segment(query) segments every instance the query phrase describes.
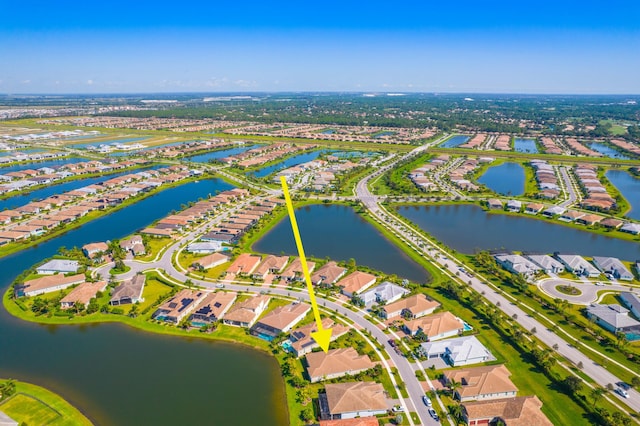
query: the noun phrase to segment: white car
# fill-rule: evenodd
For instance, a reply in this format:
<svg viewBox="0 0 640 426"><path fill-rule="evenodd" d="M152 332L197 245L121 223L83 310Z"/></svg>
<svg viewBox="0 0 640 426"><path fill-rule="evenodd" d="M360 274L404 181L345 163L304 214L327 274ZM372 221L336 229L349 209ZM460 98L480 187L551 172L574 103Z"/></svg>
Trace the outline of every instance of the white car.
<svg viewBox="0 0 640 426"><path fill-rule="evenodd" d="M621 396L625 398L629 398L629 395L627 391L620 387L617 387L615 390L615 392L619 394Z"/></svg>
<svg viewBox="0 0 640 426"><path fill-rule="evenodd" d="M424 404L429 407L432 406L432 403L429 397L425 395L421 397L423 398L422 399Z"/></svg>

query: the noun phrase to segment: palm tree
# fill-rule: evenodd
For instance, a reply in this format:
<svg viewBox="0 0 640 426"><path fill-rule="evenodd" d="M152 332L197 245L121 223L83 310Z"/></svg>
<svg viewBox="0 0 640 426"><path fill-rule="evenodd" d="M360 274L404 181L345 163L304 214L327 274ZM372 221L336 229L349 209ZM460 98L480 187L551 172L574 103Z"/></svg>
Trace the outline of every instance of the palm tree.
<svg viewBox="0 0 640 426"><path fill-rule="evenodd" d="M465 424L463 416L463 410L461 405L457 404L454 405L450 406L449 407L449 411L456 424Z"/></svg>
<svg viewBox="0 0 640 426"><path fill-rule="evenodd" d="M593 401L594 407L597 403L602 397L606 392L606 389L602 387L597 386L591 390L590 395Z"/></svg>
<svg viewBox="0 0 640 426"><path fill-rule="evenodd" d="M451 379L448 384L448 387L451 392L451 395L453 399L456 391L456 390L462 387L462 384L459 382L455 381L455 379Z"/></svg>

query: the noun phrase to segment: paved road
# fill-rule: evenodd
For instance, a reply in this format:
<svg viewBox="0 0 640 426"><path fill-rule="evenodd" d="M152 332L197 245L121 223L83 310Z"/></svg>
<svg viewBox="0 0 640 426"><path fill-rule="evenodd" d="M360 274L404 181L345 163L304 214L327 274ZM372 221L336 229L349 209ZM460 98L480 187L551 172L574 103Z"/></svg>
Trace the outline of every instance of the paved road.
<svg viewBox="0 0 640 426"><path fill-rule="evenodd" d="M551 297L566 300L573 304L588 305L598 300L598 292L604 292L608 291L617 292L626 292L631 291L640 294L640 289L618 283L616 284L611 283L600 285L595 285L595 283L562 279L560 278L548 278L538 282L538 287L545 293ZM580 290L581 294L573 296L562 293L556 288L561 285L572 286Z"/></svg>
<svg viewBox="0 0 640 426"><path fill-rule="evenodd" d="M558 169L565 188L568 193L569 198L563 202L558 205L561 207L566 208L574 204L578 199L580 195L578 190L575 186L569 175L568 170L566 166L562 166L558 168Z"/></svg>

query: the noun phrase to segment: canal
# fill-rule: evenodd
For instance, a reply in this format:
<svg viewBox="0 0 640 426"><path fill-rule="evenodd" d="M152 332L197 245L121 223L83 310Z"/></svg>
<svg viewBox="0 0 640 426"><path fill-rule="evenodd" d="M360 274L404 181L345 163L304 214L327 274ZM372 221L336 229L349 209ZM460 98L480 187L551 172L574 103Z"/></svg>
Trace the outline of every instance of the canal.
<svg viewBox="0 0 640 426"><path fill-rule="evenodd" d="M624 154L610 146L606 144L595 142L590 143L585 143L585 146L610 158L621 159L630 159L630 157Z"/></svg>
<svg viewBox="0 0 640 426"><path fill-rule="evenodd" d="M488 168L486 172L477 181L486 186L493 191L502 195L515 196L523 194L525 187L525 175L523 167L517 163L508 162L501 165Z"/></svg>
<svg viewBox="0 0 640 426"><path fill-rule="evenodd" d="M300 208L295 212L305 250L305 254L310 257L321 258L329 257L336 260L344 260L355 259L357 264L363 265L419 283L427 282L430 278L427 271L379 233L377 229L360 216L350 207L342 205L311 205ZM288 216L254 244L253 249L263 253L298 255Z"/></svg>
<svg viewBox="0 0 640 426"><path fill-rule="evenodd" d="M618 189L625 199L629 202L631 209L625 216L631 219L640 220L640 179L623 170L609 170L606 174L607 179Z"/></svg>
<svg viewBox="0 0 640 426"><path fill-rule="evenodd" d="M30 323L14 318L0 307L0 377L9 377L42 385L60 394L84 412L98 425L176 425L217 424L247 426L255 425L258 418L261 425L279 426L288 423L285 395L277 362L269 355L238 345L146 333L120 324L104 324L73 326L48 326ZM208 179L168 189L148 198L25 251L0 259L0 287L3 293L17 275L43 259L56 253L59 247L81 246L87 243L124 237L192 201L232 187L222 180Z"/></svg>
<svg viewBox="0 0 640 426"><path fill-rule="evenodd" d="M507 250L546 253L557 252L590 256L611 256L630 261L634 261L640 258L640 244L630 241L622 240L571 228L544 220L500 214L489 214L477 205L442 205L438 206L399 206L397 212L446 245L462 253L472 254L480 250Z"/></svg>

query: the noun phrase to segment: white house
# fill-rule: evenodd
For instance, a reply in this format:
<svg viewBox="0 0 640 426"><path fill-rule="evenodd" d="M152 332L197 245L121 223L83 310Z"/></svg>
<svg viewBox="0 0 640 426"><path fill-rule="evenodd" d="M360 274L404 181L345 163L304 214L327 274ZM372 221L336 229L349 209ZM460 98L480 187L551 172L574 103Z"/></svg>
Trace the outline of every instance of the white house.
<svg viewBox="0 0 640 426"><path fill-rule="evenodd" d="M383 305L388 303L392 303L398 300L405 295L409 294L409 290L385 280L383 283L361 294L360 297L367 307L375 303Z"/></svg>
<svg viewBox="0 0 640 426"><path fill-rule="evenodd" d="M565 269L563 264L550 256L546 255L528 255L527 258L542 268L543 271L548 274L552 273L557 274L563 273Z"/></svg>
<svg viewBox="0 0 640 426"><path fill-rule="evenodd" d="M605 273L611 275L615 278L621 280L630 281L634 279L633 275L625 266L619 259L612 257L601 257L593 256L593 262L595 266Z"/></svg>
<svg viewBox="0 0 640 426"><path fill-rule="evenodd" d="M67 273L74 273L78 271L79 267L79 262L74 260L54 259L36 268L37 274L50 275L60 273L66 274Z"/></svg>
<svg viewBox="0 0 640 426"><path fill-rule="evenodd" d="M560 255L556 255L556 259L563 263L568 271L573 273L577 276L586 276L591 278L595 278L600 275L600 271L593 265L587 261L582 256L574 255L562 255L558 254Z"/></svg>
<svg viewBox="0 0 640 426"><path fill-rule="evenodd" d="M446 362L455 367L491 361L496 359L485 346L481 344L475 336L464 336L462 337L432 342L422 343L419 349L420 353L428 358L443 358Z"/></svg>

